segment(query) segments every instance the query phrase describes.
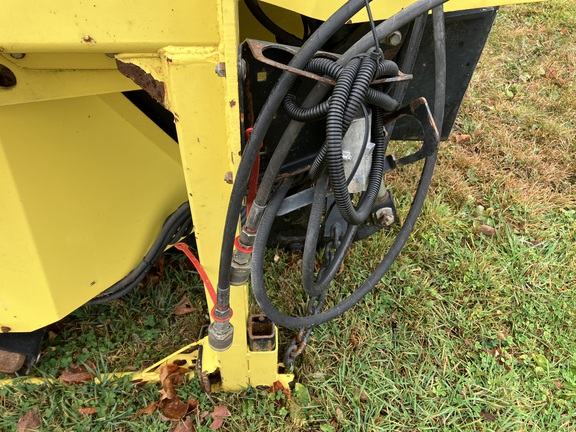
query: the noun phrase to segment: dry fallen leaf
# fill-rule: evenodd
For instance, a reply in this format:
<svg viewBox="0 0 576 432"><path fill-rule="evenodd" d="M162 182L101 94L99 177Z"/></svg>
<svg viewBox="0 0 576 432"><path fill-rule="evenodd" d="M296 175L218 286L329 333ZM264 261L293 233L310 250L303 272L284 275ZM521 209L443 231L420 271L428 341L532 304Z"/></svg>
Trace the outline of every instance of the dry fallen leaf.
<svg viewBox="0 0 576 432"><path fill-rule="evenodd" d="M79 408L78 411L79 412L84 415L93 415L97 413L96 408L92 407L85 407L83 408Z"/></svg>
<svg viewBox="0 0 576 432"><path fill-rule="evenodd" d="M159 376L162 387L160 391L161 396L161 400L167 399L171 400L176 398L175 386L181 384L183 380L183 376L186 374L187 370L182 368L175 364L163 365L160 371Z"/></svg>
<svg viewBox="0 0 576 432"><path fill-rule="evenodd" d="M199 405L199 401L196 399L192 397L190 397L187 402L188 406L188 414L196 414L198 411Z"/></svg>
<svg viewBox="0 0 576 432"><path fill-rule="evenodd" d="M214 407L214 411L210 414L213 419L213 421L210 426L210 429L217 430L221 427L223 423L225 418L230 416L231 414L227 407L222 405L218 405Z"/></svg>
<svg viewBox="0 0 576 432"><path fill-rule="evenodd" d="M481 411L480 414L482 417L489 421L496 421L496 417L490 413L485 411Z"/></svg>
<svg viewBox="0 0 576 432"><path fill-rule="evenodd" d="M195 427L193 423L192 418L193 417L189 416L183 421L179 422L171 428L169 432L191 432L195 431Z"/></svg>
<svg viewBox="0 0 576 432"><path fill-rule="evenodd" d="M471 135L469 134L465 134L457 133L452 135L451 139L457 143L459 143L465 141L467 141L471 139Z"/></svg>
<svg viewBox="0 0 576 432"><path fill-rule="evenodd" d="M17 432L37 431L40 426L40 420L38 415L37 408L32 408L26 412L19 420L17 426Z"/></svg>
<svg viewBox="0 0 576 432"><path fill-rule="evenodd" d="M162 412L162 420L166 421L169 420L179 420L183 418L187 414L188 410L188 404L184 402L178 398L173 399L175 400L170 400L165 406Z"/></svg>
<svg viewBox="0 0 576 432"><path fill-rule="evenodd" d="M287 398L291 398L291 393L289 389L284 388L283 384L279 381L277 381L273 383L273 385L267 390L271 393L277 393L278 391L282 391Z"/></svg>
<svg viewBox="0 0 576 432"><path fill-rule="evenodd" d="M182 315L197 311L201 309L192 306L192 302L189 299L187 295L184 295L177 305L173 308L173 313L176 315Z"/></svg>
<svg viewBox="0 0 576 432"><path fill-rule="evenodd" d="M496 229L488 225L478 225L480 226L476 227L476 231L482 234L487 236L492 237L496 235Z"/></svg>
<svg viewBox="0 0 576 432"><path fill-rule="evenodd" d="M157 403L155 401L144 408L140 409L135 415L135 417L137 417L143 414L151 414L155 411L157 407Z"/></svg>
<svg viewBox="0 0 576 432"><path fill-rule="evenodd" d="M93 378L93 376L84 365L72 365L64 371L59 378L62 383L66 384L90 382Z"/></svg>

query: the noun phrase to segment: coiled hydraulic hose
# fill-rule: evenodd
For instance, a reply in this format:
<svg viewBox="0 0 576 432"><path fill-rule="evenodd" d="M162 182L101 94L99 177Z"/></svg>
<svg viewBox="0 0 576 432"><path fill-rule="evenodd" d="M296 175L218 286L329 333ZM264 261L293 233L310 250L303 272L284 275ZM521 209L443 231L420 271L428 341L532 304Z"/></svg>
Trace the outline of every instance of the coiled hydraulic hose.
<svg viewBox="0 0 576 432"><path fill-rule="evenodd" d="M253 207L248 217L247 225L254 231L259 230L254 245L252 272L252 284L255 296L264 313L275 322L286 327L298 328L315 326L337 317L362 299L377 283L389 268L400 252L414 226L424 201L434 168L435 154L426 158L418 188L406 219L392 246L378 267L362 286L336 306L311 317L294 317L286 315L276 309L269 300L264 287L263 278L263 264L264 252L270 229L277 210L271 205L263 212L274 181L279 171L280 167L303 123L293 121L288 126L268 165ZM224 232L218 287L218 303L223 305L228 305L230 265L235 231L244 191L246 187L250 170L256 155L258 147L270 124L271 120L283 98L293 84L295 78L285 71L271 93L254 126L251 138L246 146L233 189ZM350 1L322 26L307 42L293 59L290 65L299 68L303 68L328 37L330 33L347 20L346 15L351 16L364 6L362 1ZM377 36L381 38L418 17L430 9L445 2L447 0L420 0L400 12L376 28ZM372 35L366 35L348 50L338 62L341 66L348 64L353 57L367 51L372 42ZM302 106L307 107L320 103L329 89L323 84L319 84L310 94ZM444 75L437 70L437 81Z"/></svg>
<svg viewBox="0 0 576 432"><path fill-rule="evenodd" d="M315 326L337 317L353 306L376 285L390 267L400 252L414 226L423 204L432 176L436 160L436 152L426 158L419 184L411 206L405 221L393 244L372 275L354 292L334 307L316 315L305 317L292 317L281 312L271 304L264 287L263 280L263 254L271 226L276 213L275 206L269 206L264 214L254 246L252 280L252 284L255 297L265 314L273 321L284 326L294 328L302 328ZM434 106L439 111L435 113L436 121L441 122L443 112L444 96L442 90L445 85L445 78L446 74L445 61L439 60L436 65L436 98ZM436 23L434 29L436 57L441 57L444 50L444 35L443 26ZM434 10L435 22L440 22L443 17L441 8Z"/></svg>

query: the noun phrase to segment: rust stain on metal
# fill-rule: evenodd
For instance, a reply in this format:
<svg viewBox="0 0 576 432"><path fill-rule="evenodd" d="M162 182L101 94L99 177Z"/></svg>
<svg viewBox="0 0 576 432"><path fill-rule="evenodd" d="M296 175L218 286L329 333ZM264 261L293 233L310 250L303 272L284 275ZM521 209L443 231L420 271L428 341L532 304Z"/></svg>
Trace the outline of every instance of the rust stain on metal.
<svg viewBox="0 0 576 432"><path fill-rule="evenodd" d="M232 184L233 182L233 175L231 171L229 171L225 174L224 179L224 181L229 184Z"/></svg>
<svg viewBox="0 0 576 432"><path fill-rule="evenodd" d="M165 86L163 82L157 80L151 75L138 66L130 63L125 63L117 59L116 62L118 70L124 75L132 80L144 90L153 98L163 105L165 101ZM175 113L175 121L179 121Z"/></svg>
<svg viewBox="0 0 576 432"><path fill-rule="evenodd" d="M230 107L233 108L236 106L236 102L233 98L233 100L230 100L229 103Z"/></svg>
<svg viewBox="0 0 576 432"><path fill-rule="evenodd" d="M88 43L96 43L96 40L94 39L89 35L86 35L82 37L82 41Z"/></svg>
<svg viewBox="0 0 576 432"><path fill-rule="evenodd" d="M11 328L6 326L2 326L0 329L2 333L7 333L11 331Z"/></svg>

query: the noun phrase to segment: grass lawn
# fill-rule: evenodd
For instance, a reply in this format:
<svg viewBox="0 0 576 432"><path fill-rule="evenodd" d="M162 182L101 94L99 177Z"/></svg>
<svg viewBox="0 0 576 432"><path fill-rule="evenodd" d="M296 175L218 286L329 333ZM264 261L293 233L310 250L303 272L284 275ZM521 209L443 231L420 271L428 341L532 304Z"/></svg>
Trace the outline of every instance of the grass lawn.
<svg viewBox="0 0 576 432"><path fill-rule="evenodd" d="M517 430L533 431L576 430L576 251L576 13L575 0L556 0L546 3L502 7L449 141L442 143L436 174L422 215L411 238L389 273L366 299L342 317L317 329L295 371L299 385L292 397L255 389L236 394L203 395L196 380L183 383L176 391L184 401L193 396L201 405L192 421L197 431L209 430L213 407L224 404L231 413L220 430L236 431ZM178 254L167 254L159 277L151 275L146 286L109 305L81 309L51 329L33 376L56 377L70 364L92 361L99 372L143 368L196 338L205 318L206 310L176 317L171 311L185 293L199 305L204 293L197 277ZM176 426L156 413L136 415L138 411L158 399L158 384L137 386L124 379L68 386L58 383L42 386L23 383L0 389L0 431L16 431L19 417L35 406L44 431L167 431ZM337 301L367 277L395 236L394 229L355 245L328 301ZM287 310L302 308L302 293L286 294L297 282L293 267L301 257L285 252L271 250L268 271ZM411 166L388 177L402 215L406 213L417 178L418 166ZM294 334L283 329L284 342ZM80 413L81 408L93 408L88 415Z"/></svg>

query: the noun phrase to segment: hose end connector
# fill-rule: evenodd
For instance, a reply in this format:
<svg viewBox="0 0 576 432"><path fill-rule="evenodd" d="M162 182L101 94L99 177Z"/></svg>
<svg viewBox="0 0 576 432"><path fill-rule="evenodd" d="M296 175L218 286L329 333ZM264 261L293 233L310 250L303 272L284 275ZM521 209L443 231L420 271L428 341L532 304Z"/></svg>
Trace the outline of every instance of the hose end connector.
<svg viewBox="0 0 576 432"><path fill-rule="evenodd" d="M230 284L236 286L246 284L250 276L251 267L252 249L256 232L252 232L245 227L244 227L240 236L236 237L235 242L235 248L233 254L233 258L231 263Z"/></svg>
<svg viewBox="0 0 576 432"><path fill-rule="evenodd" d="M234 333L234 328L232 324L228 321L222 322L218 321L214 321L209 325L208 330L208 342L210 347L215 351L220 351L218 352L226 351L232 345Z"/></svg>

